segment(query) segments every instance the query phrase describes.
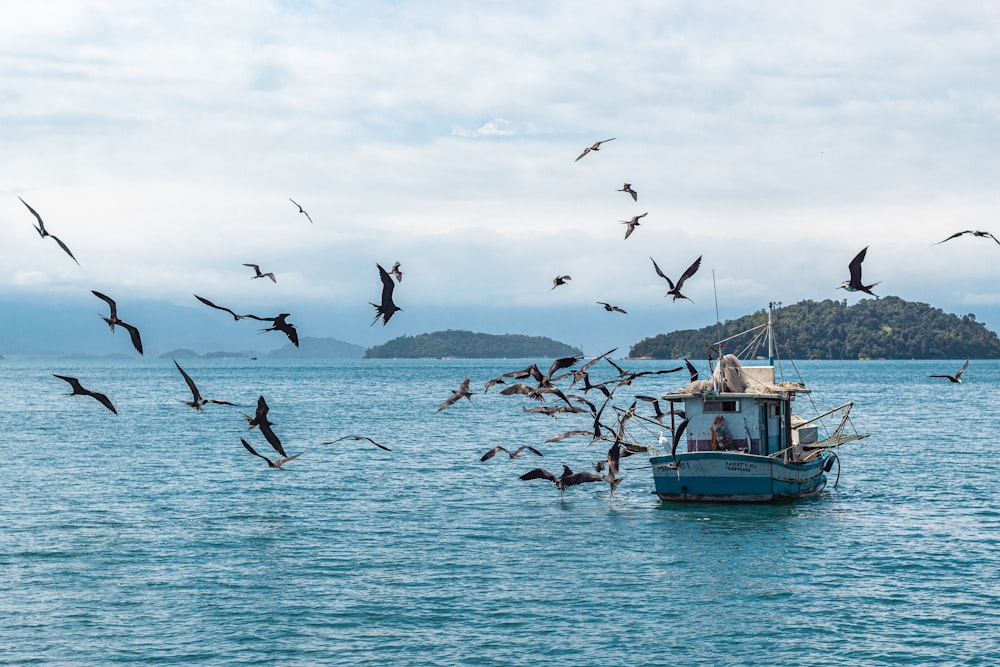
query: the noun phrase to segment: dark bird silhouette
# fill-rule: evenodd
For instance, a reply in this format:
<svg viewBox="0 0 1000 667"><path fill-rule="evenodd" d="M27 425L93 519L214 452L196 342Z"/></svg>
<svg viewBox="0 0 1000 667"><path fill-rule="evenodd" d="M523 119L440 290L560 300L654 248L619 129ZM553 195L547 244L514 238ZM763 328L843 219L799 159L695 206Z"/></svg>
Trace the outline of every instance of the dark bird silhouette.
<svg viewBox="0 0 1000 667"><path fill-rule="evenodd" d="M937 245L966 234L971 235L974 237L989 238L1000 244L1000 241L992 233L985 231L964 230L964 231L955 233L940 242L936 243Z"/></svg>
<svg viewBox="0 0 1000 667"><path fill-rule="evenodd" d="M693 276L699 270L702 257L700 256L692 265L688 267L675 284L669 277L665 275L652 258L651 258L656 272L659 276L667 281L670 288L665 296L673 295L673 301L680 299L686 299L693 302L690 298L681 293L681 289L686 280Z"/></svg>
<svg viewBox="0 0 1000 667"><path fill-rule="evenodd" d="M569 467L564 464L562 473L558 478L552 473L542 468L535 468L521 475L519 479L526 481L537 479L545 479L554 483L561 492L568 487L590 482L606 481L602 476L590 471L574 472Z"/></svg>
<svg viewBox="0 0 1000 667"><path fill-rule="evenodd" d="M930 375L929 377L936 378L947 378L950 382L955 383L962 383L962 375L968 368L969 364L969 360L967 359L964 364L957 372L954 376L943 374L934 375Z"/></svg>
<svg viewBox="0 0 1000 667"><path fill-rule="evenodd" d="M685 431L689 421L688 419L684 419L677 427L673 434L672 443L671 456L676 459L676 451L679 443L684 432Z"/></svg>
<svg viewBox="0 0 1000 667"><path fill-rule="evenodd" d="M256 427L261 423L266 423L268 427L274 425L266 419L269 409L263 396L259 396L258 402L255 414L252 416L241 413L247 421L251 430Z"/></svg>
<svg viewBox="0 0 1000 667"><path fill-rule="evenodd" d="M128 331L134 348L141 354L143 354L142 344L139 331L136 327L119 319L117 313L116 302L106 295L92 289L93 294L108 304L110 311L110 317L101 316L103 320L107 323L113 332L116 325L123 327Z"/></svg>
<svg viewBox="0 0 1000 667"><path fill-rule="evenodd" d="M389 273L394 276L397 282L401 284L403 273L400 269L401 265L399 261L395 261L389 272Z"/></svg>
<svg viewBox="0 0 1000 667"><path fill-rule="evenodd" d="M469 391L470 379L469 377L465 377L459 388L446 400L437 408L438 413L443 410L452 405L465 396L471 403L471 398L472 392Z"/></svg>
<svg viewBox="0 0 1000 667"><path fill-rule="evenodd" d="M850 292L860 291L879 298L870 290L880 282L873 283L869 285L864 285L862 281L862 269L861 265L865 258L868 247L867 246L859 252L849 264L850 279L842 283L839 287Z"/></svg>
<svg viewBox="0 0 1000 667"><path fill-rule="evenodd" d="M55 241L65 253L79 265L78 261L68 247L57 237L49 233L45 228L43 220L37 212L21 198L19 196L19 199L28 209L35 218L38 224L33 226L39 234L41 238L49 237Z"/></svg>
<svg viewBox="0 0 1000 667"><path fill-rule="evenodd" d="M265 321L272 321L272 326L258 330L262 333L269 331L280 331L284 333L295 347L299 347L299 341L296 327L285 319L291 314L287 313L282 313L272 318L256 318Z"/></svg>
<svg viewBox="0 0 1000 667"><path fill-rule="evenodd" d="M599 151L602 144L611 141L616 138L611 138L609 139L597 141L589 147L585 148L581 154L577 157L575 161L579 160L587 154L592 151Z"/></svg>
<svg viewBox="0 0 1000 667"><path fill-rule="evenodd" d="M335 440L322 443L323 444L334 444L341 441L349 439L356 441L366 441L385 451L391 451L390 448L379 443L367 436L353 435L347 435L336 439Z"/></svg>
<svg viewBox="0 0 1000 667"><path fill-rule="evenodd" d="M394 287L394 282L390 275L381 265L377 264L382 285L381 300L380 304L369 303L376 309L376 315L372 323L372 325L382 317L384 327L386 325L395 312L403 310L394 303L392 298Z"/></svg>
<svg viewBox="0 0 1000 667"><path fill-rule="evenodd" d="M509 372L501 375L488 381L485 386L484 392L488 392L489 388L496 384L504 384L507 378L522 380L532 376L537 382L541 383L544 377L534 362L528 368Z"/></svg>
<svg viewBox="0 0 1000 667"><path fill-rule="evenodd" d="M519 458L522 452L526 451L540 457L544 456L538 450L528 445L523 445L519 447L512 452L500 445L494 447L487 452L480 458L480 462L485 462L501 451L507 453L510 459Z"/></svg>
<svg viewBox="0 0 1000 667"><path fill-rule="evenodd" d="M209 403L224 405L236 405L227 401L212 399L206 399L202 397L196 385L193 380L177 362L173 360L177 368L186 382L192 393L192 400L183 402L199 411L203 411L203 406Z"/></svg>
<svg viewBox="0 0 1000 667"><path fill-rule="evenodd" d="M251 454L266 461L270 469L271 468L282 469L284 464L300 456L303 452L298 453L290 456L283 456L276 460L272 460L256 451L245 439L240 438L242 444Z"/></svg>
<svg viewBox="0 0 1000 667"><path fill-rule="evenodd" d="M264 436L267 441L282 457L286 457L287 455L278 437L271 428L273 424L268 419L269 408L263 396L259 396L258 403L251 429L255 424Z"/></svg>
<svg viewBox="0 0 1000 667"><path fill-rule="evenodd" d="M625 192L631 195L634 201L637 201L637 193L632 187L630 183L625 183L623 188L615 190Z"/></svg>
<svg viewBox="0 0 1000 667"><path fill-rule="evenodd" d="M645 212L639 215L633 216L630 220L626 221L619 221L623 224L627 225L624 239L628 239L636 227L640 225L639 220L649 214Z"/></svg>
<svg viewBox="0 0 1000 667"><path fill-rule="evenodd" d="M212 308L224 311L232 315L236 321L245 318L254 319L260 321L267 321L270 319L248 314L238 314L229 308L217 305L205 298L195 294L194 297L204 304Z"/></svg>
<svg viewBox="0 0 1000 667"><path fill-rule="evenodd" d="M595 303L602 305L606 311L611 312L618 312L626 314L625 310L617 306L604 302L599 301Z"/></svg>
<svg viewBox="0 0 1000 667"><path fill-rule="evenodd" d="M571 430L548 439L544 442L549 443L557 442L571 437L580 436L588 436L592 435L592 432L588 430Z"/></svg>
<svg viewBox="0 0 1000 667"><path fill-rule="evenodd" d="M695 382L699 379L699 375L698 371L690 361L689 359L685 358L684 360L687 368L690 374L690 382Z"/></svg>
<svg viewBox="0 0 1000 667"><path fill-rule="evenodd" d="M570 275L563 275L561 276L556 276L553 280L553 287L550 289L554 289L559 286L566 284L566 282L572 279Z"/></svg>
<svg viewBox="0 0 1000 667"><path fill-rule="evenodd" d="M105 394L89 390L83 387L77 378L68 376L53 374L56 377L70 384L72 391L68 395L80 395L91 396L116 415L117 410Z"/></svg>
<svg viewBox="0 0 1000 667"><path fill-rule="evenodd" d="M262 273L260 269L259 265L250 263L244 263L243 265L251 268L255 271L255 275L250 277L252 279L263 278L265 277L270 278L272 282L276 282L276 278L273 272Z"/></svg>
<svg viewBox="0 0 1000 667"><path fill-rule="evenodd" d="M313 222L309 214L303 208L303 207L294 200L289 198L291 202L297 206L300 213L304 214L311 224Z"/></svg>

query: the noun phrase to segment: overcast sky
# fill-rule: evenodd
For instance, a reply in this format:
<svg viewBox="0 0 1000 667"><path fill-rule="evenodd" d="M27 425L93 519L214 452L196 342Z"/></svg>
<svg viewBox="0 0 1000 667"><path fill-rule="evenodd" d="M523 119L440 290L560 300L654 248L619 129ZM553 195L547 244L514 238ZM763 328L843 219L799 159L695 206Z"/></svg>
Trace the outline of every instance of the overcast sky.
<svg viewBox="0 0 1000 667"><path fill-rule="evenodd" d="M72 2L21 3L5 9L0 29L0 298L38 303L91 300L95 288L123 302L154 299L197 309L192 292L261 316L285 310L323 325L302 333L373 345L399 335L448 328L547 335L574 344L624 346L661 331L704 326L725 319L762 309L768 302L860 298L837 289L854 254L869 245L863 278L881 295L895 295L1000 326L1000 244L968 236L934 245L957 230L995 230L1000 201L1000 5L986 2L401 2ZM394 300L405 309L386 326L369 327L380 292L376 261L387 267L399 260L405 273ZM674 279L700 255L704 262L684 290L694 302L664 300L667 284L653 272L650 256ZM26 200L78 257L80 267L32 229L33 218L17 198ZM251 280L245 261L276 273L278 282ZM628 240L620 221L648 212ZM615 140L576 161L584 146L613 136ZM606 313L595 301L618 304L630 314ZM638 202L617 190L627 181L638 191ZM570 283L551 290L556 274L572 275ZM288 199L302 203L314 225Z"/></svg>

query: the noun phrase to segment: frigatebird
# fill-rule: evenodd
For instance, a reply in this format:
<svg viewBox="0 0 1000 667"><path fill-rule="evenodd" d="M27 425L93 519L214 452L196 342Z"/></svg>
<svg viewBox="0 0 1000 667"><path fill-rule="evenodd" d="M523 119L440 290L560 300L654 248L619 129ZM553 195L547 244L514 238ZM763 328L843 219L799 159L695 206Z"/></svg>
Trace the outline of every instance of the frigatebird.
<svg viewBox="0 0 1000 667"><path fill-rule="evenodd" d="M457 390L437 408L436 412L439 412L454 404L463 397L467 398L471 403L471 398L472 392L469 391L470 379L469 377L465 377Z"/></svg>
<svg viewBox="0 0 1000 667"><path fill-rule="evenodd" d="M261 272L259 265L250 263L244 263L243 265L251 268L255 271L255 275L250 277L253 279L262 278L266 277L270 278L272 282L276 282L276 278L273 272Z"/></svg>
<svg viewBox="0 0 1000 667"><path fill-rule="evenodd" d="M39 234L41 238L49 237L53 239L71 259L79 265L78 261L68 247L57 237L48 232L45 227L42 219L38 213L20 197L17 198L24 204L36 219L38 224L33 226Z"/></svg>
<svg viewBox="0 0 1000 667"><path fill-rule="evenodd" d="M637 193L632 187L630 183L625 183L623 188L615 190L625 192L631 195L634 201L637 201Z"/></svg>
<svg viewBox="0 0 1000 667"><path fill-rule="evenodd" d="M385 451L391 451L390 448L379 443L367 436L355 435L346 435L331 441L324 442L325 445L332 444L348 439L356 441L366 441Z"/></svg>
<svg viewBox="0 0 1000 667"><path fill-rule="evenodd" d="M379 264L377 264L382 285L381 300L380 304L370 303L376 310L376 315L371 325L378 321L381 317L384 327L395 313L402 310L393 301L392 296L394 289L394 283L392 278L388 272Z"/></svg>
<svg viewBox="0 0 1000 667"><path fill-rule="evenodd" d="M967 359L964 364L957 372L954 376L943 374L931 375L928 377L939 378L947 378L950 382L955 383L962 383L962 375L968 368L969 364L969 360Z"/></svg>
<svg viewBox="0 0 1000 667"><path fill-rule="evenodd" d="M553 287L550 289L554 289L559 286L566 284L566 282L572 279L570 275L560 275L562 276L557 275L553 280Z"/></svg>
<svg viewBox="0 0 1000 667"><path fill-rule="evenodd" d="M103 320L107 323L113 332L117 324L128 331L134 348L141 354L143 354L140 333L136 327L118 318L117 313L116 302L106 295L95 290L91 290L94 295L107 303L110 309L110 317L101 316Z"/></svg>
<svg viewBox="0 0 1000 667"><path fill-rule="evenodd" d="M622 220L621 223L627 225L626 233L624 238L627 240L634 230L634 228L640 225L639 220L649 214L645 212L639 215L633 216L630 220L626 221Z"/></svg>
<svg viewBox="0 0 1000 667"><path fill-rule="evenodd" d="M611 141L616 138L609 138L609 139L597 141L590 146L584 149L582 153L577 157L575 161L579 160L587 154L592 151L599 151L602 144Z"/></svg>
<svg viewBox="0 0 1000 667"><path fill-rule="evenodd" d="M994 235L989 232L985 231L966 230L964 231L958 232L935 244L940 244L957 237L968 234L974 237L989 238L1000 244L1000 241Z"/></svg>
<svg viewBox="0 0 1000 667"><path fill-rule="evenodd" d="M568 487L590 482L606 481L603 476L590 471L574 472L568 466L564 464L562 473L558 478L552 473L542 468L535 468L521 475L519 479L526 481L537 479L545 479L554 483L562 493Z"/></svg>
<svg viewBox="0 0 1000 667"><path fill-rule="evenodd" d="M273 326L258 330L261 332L274 331L283 331L295 347L299 347L299 340L295 326L285 320L291 314L287 313L282 313L272 318L254 318L264 321L271 321Z"/></svg>
<svg viewBox="0 0 1000 667"><path fill-rule="evenodd" d="M269 444L283 457L287 455L279 439L270 427L274 424L267 419L269 408L263 396L260 396L254 418L249 427L257 426Z"/></svg>
<svg viewBox="0 0 1000 667"><path fill-rule="evenodd" d="M401 284L403 273L400 269L401 265L399 261L395 261L389 272L389 273L395 277L397 282Z"/></svg>
<svg viewBox="0 0 1000 667"><path fill-rule="evenodd" d="M611 312L618 312L626 314L625 310L617 306L604 302L597 301L596 303L603 306L606 311Z"/></svg>
<svg viewBox="0 0 1000 667"><path fill-rule="evenodd" d="M850 279L844 282L838 287L850 292L861 291L878 298L870 289L875 286L880 282L873 283L869 285L864 285L862 281L862 270L861 265L865 258L868 247L867 246L859 252L849 264Z"/></svg>
<svg viewBox="0 0 1000 667"><path fill-rule="evenodd" d="M225 405L236 405L227 401L203 398L193 380L178 363L174 360L175 365L184 379L192 393L192 401L182 401L187 405L194 408L199 411L203 411L203 406L209 403Z"/></svg>
<svg viewBox="0 0 1000 667"><path fill-rule="evenodd" d="M694 275L700 267L702 257L699 256L692 265L687 268L675 284L669 277L664 274L652 257L650 258L658 275L667 281L670 288L665 296L673 295L673 301L680 299L686 299L693 302L690 298L684 295L680 291L685 281Z"/></svg>
<svg viewBox="0 0 1000 667"><path fill-rule="evenodd" d="M83 387L78 379L74 377L52 374L56 377L69 383L73 390L68 395L80 395L91 396L116 415L118 412L105 394L89 390Z"/></svg>
<svg viewBox="0 0 1000 667"><path fill-rule="evenodd" d="M233 316L236 321L245 318L249 318L261 321L266 321L270 318L264 318L250 314L238 314L229 308L217 305L205 298L195 294L194 297L209 307L227 312Z"/></svg>
<svg viewBox="0 0 1000 667"><path fill-rule="evenodd" d="M290 198L289 199L290 201L298 207L300 213L304 214L306 216L310 223L314 223L313 222L310 216L303 208L303 207L294 200Z"/></svg>
<svg viewBox="0 0 1000 667"><path fill-rule="evenodd" d="M480 462L485 462L501 451L507 453L510 459L519 458L522 452L527 451L540 457L544 456L538 450L528 445L523 445L519 447L512 452L502 446L498 445L489 450L480 458Z"/></svg>
<svg viewBox="0 0 1000 667"><path fill-rule="evenodd" d="M266 461L269 467L272 468L282 469L284 464L300 456L303 452L298 453L290 456L283 456L273 461L267 457L259 453L244 439L240 437L240 440L244 447L252 454Z"/></svg>

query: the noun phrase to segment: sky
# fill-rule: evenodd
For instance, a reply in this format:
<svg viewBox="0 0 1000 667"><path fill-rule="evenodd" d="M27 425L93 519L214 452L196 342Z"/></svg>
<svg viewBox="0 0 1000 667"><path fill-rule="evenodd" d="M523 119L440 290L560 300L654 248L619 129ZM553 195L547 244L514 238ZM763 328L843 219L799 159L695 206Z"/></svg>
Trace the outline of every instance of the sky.
<svg viewBox="0 0 1000 667"><path fill-rule="evenodd" d="M931 305L1000 328L1000 245L987 238L942 239L963 230L996 231L1000 191L1000 5L987 2L477 2L136 2L56 1L10 6L0 27L0 302L6 312L0 344L35 336L19 307L48 311L48 327L64 322L68 348L81 328L98 328L104 305L89 293L94 288L118 300L120 317L158 307L177 316L177 330L160 317L146 345L156 352L182 341L199 348L198 321L262 342L253 326L205 308L192 295L264 317L287 311L303 336L332 337L370 347L399 336L446 329L548 336L597 353L675 329L698 328L763 309L770 302L861 298L838 288L856 252L868 246L862 276L877 292ZM398 260L405 275L393 298L402 309L386 326L371 323L381 290L376 262L388 268ZM689 300L672 301L650 258L673 280L699 256L702 268L684 285ZM20 196L79 259L79 266L36 232ZM277 282L250 279L250 262L276 274ZM621 220L648 213L626 241ZM611 138L601 149L575 160L587 145ZM621 306L628 314L606 312L597 300ZM201 351L231 342L214 334ZM555 275L571 275L571 282L552 290ZM629 182L639 201L616 190Z"/></svg>

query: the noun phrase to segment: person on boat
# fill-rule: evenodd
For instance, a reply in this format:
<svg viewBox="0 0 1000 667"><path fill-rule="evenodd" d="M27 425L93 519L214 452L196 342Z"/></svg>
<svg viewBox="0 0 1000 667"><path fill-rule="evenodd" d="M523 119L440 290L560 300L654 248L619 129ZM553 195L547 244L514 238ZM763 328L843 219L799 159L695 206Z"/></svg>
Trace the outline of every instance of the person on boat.
<svg viewBox="0 0 1000 667"><path fill-rule="evenodd" d="M727 450L731 448L733 443L732 438L727 429L724 417L719 414L715 419L710 429L711 437L712 449L716 450L720 449Z"/></svg>

